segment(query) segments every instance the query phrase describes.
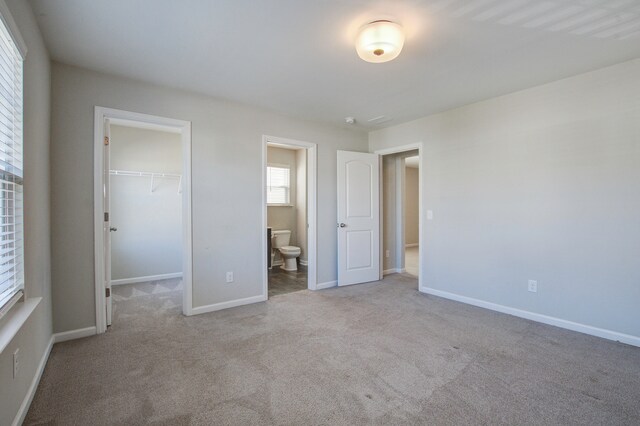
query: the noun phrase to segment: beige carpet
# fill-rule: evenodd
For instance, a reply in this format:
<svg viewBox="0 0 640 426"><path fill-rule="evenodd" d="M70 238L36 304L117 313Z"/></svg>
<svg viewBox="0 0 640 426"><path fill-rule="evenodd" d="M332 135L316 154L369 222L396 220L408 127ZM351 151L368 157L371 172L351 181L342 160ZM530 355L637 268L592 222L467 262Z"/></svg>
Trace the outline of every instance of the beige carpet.
<svg viewBox="0 0 640 426"><path fill-rule="evenodd" d="M395 274L381 282L314 292L308 290L276 296L267 302L188 318L181 316L178 291L121 298L116 305L114 327L106 334L55 345L26 420L26 424L75 425L238 425L369 424L392 425L415 424L448 425L492 424L513 425L640 425L640 349L417 293L415 277Z"/></svg>

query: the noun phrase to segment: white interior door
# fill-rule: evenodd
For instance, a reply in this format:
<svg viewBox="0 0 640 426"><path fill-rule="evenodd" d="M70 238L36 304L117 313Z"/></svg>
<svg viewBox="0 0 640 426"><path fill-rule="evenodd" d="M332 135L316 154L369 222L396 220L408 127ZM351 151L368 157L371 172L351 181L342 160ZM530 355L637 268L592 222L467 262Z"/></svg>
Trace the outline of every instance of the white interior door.
<svg viewBox="0 0 640 426"><path fill-rule="evenodd" d="M380 240L379 175L379 156L375 154L342 151L338 151L337 155L338 233L338 286L374 281L380 279Z"/></svg>
<svg viewBox="0 0 640 426"><path fill-rule="evenodd" d="M103 194L104 218L103 224L104 246L104 278L106 309L106 323L109 327L112 322L112 308L111 285L111 230L109 213L110 211L110 176L109 172L110 168L110 121L107 119L104 124L104 146L103 184Z"/></svg>

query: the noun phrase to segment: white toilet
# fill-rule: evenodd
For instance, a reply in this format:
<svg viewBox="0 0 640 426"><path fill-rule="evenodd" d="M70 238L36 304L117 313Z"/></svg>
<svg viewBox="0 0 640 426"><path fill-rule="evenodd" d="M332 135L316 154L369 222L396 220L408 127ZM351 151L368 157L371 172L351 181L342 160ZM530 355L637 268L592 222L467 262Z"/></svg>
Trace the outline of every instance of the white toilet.
<svg viewBox="0 0 640 426"><path fill-rule="evenodd" d="M301 248L294 246L289 246L291 231L289 230L274 230L272 233L272 247L274 251L278 250L284 260L284 265L280 268L286 271L297 271L297 262L296 258L301 255Z"/></svg>

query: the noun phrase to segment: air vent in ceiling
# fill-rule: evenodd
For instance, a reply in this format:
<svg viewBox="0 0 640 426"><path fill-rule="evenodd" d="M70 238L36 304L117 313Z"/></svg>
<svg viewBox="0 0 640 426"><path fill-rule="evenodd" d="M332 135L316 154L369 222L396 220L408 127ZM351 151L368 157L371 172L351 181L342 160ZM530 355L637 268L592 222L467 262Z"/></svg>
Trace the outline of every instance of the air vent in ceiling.
<svg viewBox="0 0 640 426"><path fill-rule="evenodd" d="M374 117L367 120L367 122L374 125L379 125L388 122L392 120L392 118L382 115L380 116Z"/></svg>

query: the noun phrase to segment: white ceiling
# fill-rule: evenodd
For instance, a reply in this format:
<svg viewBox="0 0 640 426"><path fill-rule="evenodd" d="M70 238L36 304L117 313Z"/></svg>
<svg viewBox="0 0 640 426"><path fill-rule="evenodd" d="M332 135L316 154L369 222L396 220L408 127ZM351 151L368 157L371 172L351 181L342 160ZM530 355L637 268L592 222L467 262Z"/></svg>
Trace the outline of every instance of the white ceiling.
<svg viewBox="0 0 640 426"><path fill-rule="evenodd" d="M346 116L356 117L356 126L371 129L393 125L436 112L640 57L640 0L330 0L316 1L280 0L30 0L53 59L65 63L264 107L304 119L343 124ZM359 59L352 44L357 28L371 20L387 18L402 23L408 34L403 51L395 61L382 64L370 64ZM373 117L386 117L369 123Z"/></svg>

